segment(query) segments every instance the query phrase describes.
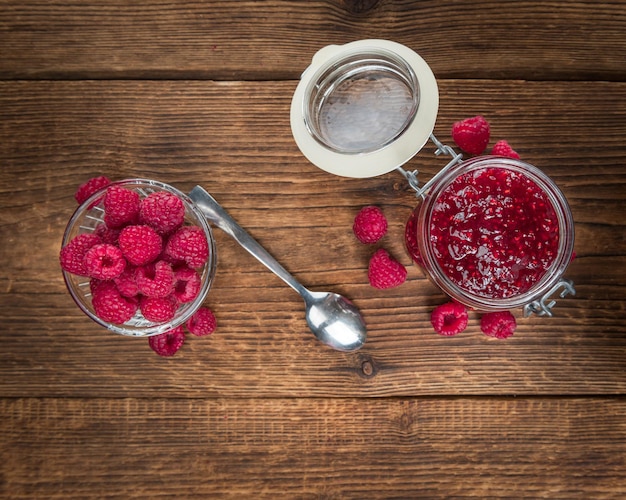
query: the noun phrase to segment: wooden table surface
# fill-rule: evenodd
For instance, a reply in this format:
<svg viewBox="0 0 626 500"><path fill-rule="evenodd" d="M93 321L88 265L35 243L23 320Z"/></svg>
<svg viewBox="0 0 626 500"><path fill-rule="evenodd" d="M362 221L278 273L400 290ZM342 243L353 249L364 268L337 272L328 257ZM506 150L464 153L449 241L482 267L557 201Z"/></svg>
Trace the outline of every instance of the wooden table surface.
<svg viewBox="0 0 626 500"><path fill-rule="evenodd" d="M1 0L0 5L0 363L0 496L7 498L617 498L626 498L626 2L562 1L248 1L166 2ZM515 336L503 341L485 337L473 312L466 332L448 339L433 333L429 311L447 299L411 263L403 245L403 226L417 199L397 171L363 180L335 177L313 166L300 153L290 133L289 106L300 75L320 47L366 38L386 38L409 46L429 63L438 81L441 102L434 134L449 144L451 123L481 113L492 123L492 142L502 138L556 181L571 204L576 226L576 258L565 275L576 283L577 296L558 301L553 318L521 317ZM339 353L319 344L306 327L301 298L217 229L218 271L206 303L217 314L218 330L209 338L190 338L173 358L158 357L145 340L115 335L96 325L78 310L64 286L57 258L62 234L75 205L72 193L81 182L100 173L116 179L148 176L187 191L200 183L297 278L314 290L334 290L350 297L363 312L369 329L366 346L354 353ZM355 213L366 204L380 205L389 220L389 232L381 244L408 268L408 281L395 289L376 290L367 283L367 262L374 248L358 243L350 230ZM429 176L444 166L430 143L405 166Z"/></svg>

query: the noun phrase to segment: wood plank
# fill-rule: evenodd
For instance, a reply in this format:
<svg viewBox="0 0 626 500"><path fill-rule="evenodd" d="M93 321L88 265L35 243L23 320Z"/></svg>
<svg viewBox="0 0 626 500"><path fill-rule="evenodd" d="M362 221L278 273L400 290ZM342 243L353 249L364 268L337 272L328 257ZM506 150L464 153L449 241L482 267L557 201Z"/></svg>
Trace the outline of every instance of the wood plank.
<svg viewBox="0 0 626 500"><path fill-rule="evenodd" d="M0 78L5 79L109 79L113 78L188 79L296 79L308 65L314 53L323 46L367 38L386 38L409 46L422 55L440 78L565 79L624 80L626 49L623 33L626 26L626 1L616 0L611 2L581 1L526 1L506 2L490 0L467 2L463 0L404 2L347 0L310 2L222 1L172 3L155 0L135 4L120 0L102 2L52 0L47 2L2 0L0 10Z"/></svg>
<svg viewBox="0 0 626 500"><path fill-rule="evenodd" d="M622 398L565 399L423 398L403 400L324 399L155 399L0 399L0 440L1 474L0 493L5 498L94 498L109 497L138 498L175 497L194 498L423 498L619 498L626 495L626 401Z"/></svg>
<svg viewBox="0 0 626 500"><path fill-rule="evenodd" d="M428 318L433 307L446 299L411 265L402 243L403 225L416 201L398 173L362 180L336 178L310 165L297 150L289 130L288 109L295 82L0 82L0 263L5 271L0 277L0 340L4 348L0 368L0 395L18 397L22 395L87 397L97 389L99 396L151 396L155 393L184 397L227 396L396 396L456 394L623 394L626 387L626 342L623 319L626 277L626 246L623 214L626 155L623 138L626 110L614 104L625 100L626 83L471 81L440 81L442 106L435 134L447 142L451 122L481 112L492 122L493 139L507 138L526 160L543 168L562 188L571 204L576 222L578 257L566 275L577 283L578 295L558 303L554 318L521 319L517 335L503 343L480 334L476 315L466 333L451 340L433 334ZM341 354L320 346L307 330L301 299L223 234L218 232L219 268L208 302L218 315L219 331L209 339L191 339L173 360L160 359L149 351L145 341L113 336L80 314L66 291L56 262L63 229L72 211L74 186L100 172L115 178L150 176L188 191L196 182L205 185L260 242L309 287L343 292L362 309L369 327L369 340L362 352ZM358 244L351 233L352 220L359 207L371 203L383 206L391 227L384 245L410 269L408 282L395 290L379 291L368 286L366 271L371 248ZM425 179L444 165L429 146L406 166L420 169Z"/></svg>

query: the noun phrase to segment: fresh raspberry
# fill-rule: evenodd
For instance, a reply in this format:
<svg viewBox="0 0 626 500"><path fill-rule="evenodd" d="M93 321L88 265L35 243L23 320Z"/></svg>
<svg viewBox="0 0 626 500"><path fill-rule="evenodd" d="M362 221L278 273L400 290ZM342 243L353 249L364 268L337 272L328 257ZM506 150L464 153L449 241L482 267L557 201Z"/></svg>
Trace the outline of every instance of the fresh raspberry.
<svg viewBox="0 0 626 500"><path fill-rule="evenodd" d="M205 264L209 255L209 249L207 239L205 233L200 227L194 226L184 226L177 230L169 239L165 248L165 254L172 259L184 262L193 268L199 268Z"/></svg>
<svg viewBox="0 0 626 500"><path fill-rule="evenodd" d="M127 265L127 266L120 276L117 277L113 280L120 294L125 297L136 297L139 293L139 288L136 281L135 276L135 268L131 266Z"/></svg>
<svg viewBox="0 0 626 500"><path fill-rule="evenodd" d="M512 148L506 140L500 140L492 147L491 154L493 155L506 157L514 159L520 159L520 155L514 150Z"/></svg>
<svg viewBox="0 0 626 500"><path fill-rule="evenodd" d="M385 289L395 287L401 285L406 280L407 272L406 267L396 260L384 249L380 247L371 258L369 263L368 274L369 281L372 286L379 289Z"/></svg>
<svg viewBox="0 0 626 500"><path fill-rule="evenodd" d="M120 233L118 240L119 247L127 261L136 266L141 266L149 263L155 260L161 253L163 244L161 236L155 230L149 226L143 225L131 225L124 228Z"/></svg>
<svg viewBox="0 0 626 500"><path fill-rule="evenodd" d="M377 242L386 234L388 227L387 219L380 208L376 206L365 206L359 211L354 220L353 227L353 231L358 240L362 243L367 244L373 244Z"/></svg>
<svg viewBox="0 0 626 500"><path fill-rule="evenodd" d="M94 278L91 278L89 282L90 291L92 295L97 294L100 289L100 288L105 286L109 286L110 282L109 280L102 280Z"/></svg>
<svg viewBox="0 0 626 500"><path fill-rule="evenodd" d="M438 334L446 336L452 336L461 332L467 327L468 321L468 313L466 307L456 302L449 302L438 306L431 312L431 323L434 329Z"/></svg>
<svg viewBox="0 0 626 500"><path fill-rule="evenodd" d="M108 188L104 200L104 208L105 212L104 219L108 227L113 228L119 228L127 224L137 222L140 210L140 197L138 193L129 189L119 186L114 185Z"/></svg>
<svg viewBox="0 0 626 500"><path fill-rule="evenodd" d="M417 214L414 212L409 219L406 224L405 229L405 245L409 254L415 262L422 266L423 266L423 261L419 250L419 246L417 238Z"/></svg>
<svg viewBox="0 0 626 500"><path fill-rule="evenodd" d="M217 321L212 311L207 307L200 307L187 322L186 325L190 333L196 336L204 336L212 334L215 330L217 326Z"/></svg>
<svg viewBox="0 0 626 500"><path fill-rule="evenodd" d="M185 209L183 202L178 196L168 192L153 192L141 201L140 220L144 223L149 225L162 234L170 233L182 226L184 221Z"/></svg>
<svg viewBox="0 0 626 500"><path fill-rule="evenodd" d="M85 269L90 277L104 280L116 278L124 271L127 263L120 249L112 245L103 243L100 243L90 248L86 253L83 261Z"/></svg>
<svg viewBox="0 0 626 500"><path fill-rule="evenodd" d="M517 325L515 318L510 311L501 311L497 312L486 313L482 315L480 325L483 333L488 336L500 339L505 339L513 335Z"/></svg>
<svg viewBox="0 0 626 500"><path fill-rule="evenodd" d="M59 255L60 264L63 270L81 276L89 276L84 264L84 257L88 250L94 246L101 243L101 239L96 235L92 233L84 233L78 235L62 248Z"/></svg>
<svg viewBox="0 0 626 500"><path fill-rule="evenodd" d="M96 315L104 321L118 324L122 324L130 320L135 314L138 307L137 300L121 296L113 281L101 281L95 282L92 286L92 304Z"/></svg>
<svg viewBox="0 0 626 500"><path fill-rule="evenodd" d="M198 295L201 288L201 278L197 271L185 265L178 267L174 270L175 284L173 295L178 301L180 303L187 303L193 301Z"/></svg>
<svg viewBox="0 0 626 500"><path fill-rule="evenodd" d="M90 197L99 190L111 184L111 181L105 176L99 176L90 179L84 183L79 186L74 196L79 205L85 202Z"/></svg>
<svg viewBox="0 0 626 500"><path fill-rule="evenodd" d="M148 339L150 348L159 355L165 357L173 356L182 346L185 340L185 334L182 325L162 334L151 336Z"/></svg>
<svg viewBox="0 0 626 500"><path fill-rule="evenodd" d="M146 320L156 323L160 323L169 321L174 318L176 312L178 307L176 300L171 297L142 297L139 303L140 310Z"/></svg>
<svg viewBox="0 0 626 500"><path fill-rule="evenodd" d="M140 267L135 270L135 282L140 293L148 297L159 298L167 297L174 291L175 277L171 264L161 260L155 263Z"/></svg>
<svg viewBox="0 0 626 500"><path fill-rule="evenodd" d="M121 231L118 229L113 229L106 226L106 224L99 224L95 229L95 234L99 236L103 243L108 243L113 245L118 246L118 241L119 235Z"/></svg>
<svg viewBox="0 0 626 500"><path fill-rule="evenodd" d="M456 144L464 151L468 153L478 155L482 153L486 148L490 138L490 126L483 116L477 116L454 123L452 127L451 135Z"/></svg>

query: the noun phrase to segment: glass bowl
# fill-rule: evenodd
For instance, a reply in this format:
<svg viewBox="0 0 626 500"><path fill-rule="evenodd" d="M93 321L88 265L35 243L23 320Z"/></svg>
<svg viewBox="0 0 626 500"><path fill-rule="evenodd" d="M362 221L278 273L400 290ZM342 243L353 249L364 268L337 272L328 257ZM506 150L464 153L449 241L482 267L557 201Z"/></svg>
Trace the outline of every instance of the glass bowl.
<svg viewBox="0 0 626 500"><path fill-rule="evenodd" d="M102 320L95 312L92 302L92 297L90 284L91 278L78 275L62 270L65 283L70 294L78 306L87 316L100 325L116 333L127 336L144 337L161 334L182 325L195 313L205 300L215 275L217 259L215 241L210 227L204 216L187 195L171 186L154 180L142 179L129 179L112 183L94 194L77 208L68 223L63 236L62 248L78 235L85 233L94 233L98 227L104 225L104 194L108 188L115 185L137 192L142 199L155 192L168 192L175 195L182 200L185 210L184 225L200 227L207 239L209 254L206 263L200 268L196 269L201 279L200 291L193 300L179 305L173 318L164 322L155 322L147 320L141 313L139 309L131 319L122 324L113 323Z"/></svg>

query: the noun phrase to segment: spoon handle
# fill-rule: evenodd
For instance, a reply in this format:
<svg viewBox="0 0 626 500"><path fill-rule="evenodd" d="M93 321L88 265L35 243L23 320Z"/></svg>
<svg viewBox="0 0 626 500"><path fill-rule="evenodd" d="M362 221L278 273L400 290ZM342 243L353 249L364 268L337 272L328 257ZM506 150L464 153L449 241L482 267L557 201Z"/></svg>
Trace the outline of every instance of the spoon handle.
<svg viewBox="0 0 626 500"><path fill-rule="evenodd" d="M280 265L272 255L245 231L228 213L207 191L200 186L196 186L190 191L189 196L206 217L208 221L214 224L232 237L245 249L260 262L303 297L309 294L308 290L302 285L288 272Z"/></svg>

